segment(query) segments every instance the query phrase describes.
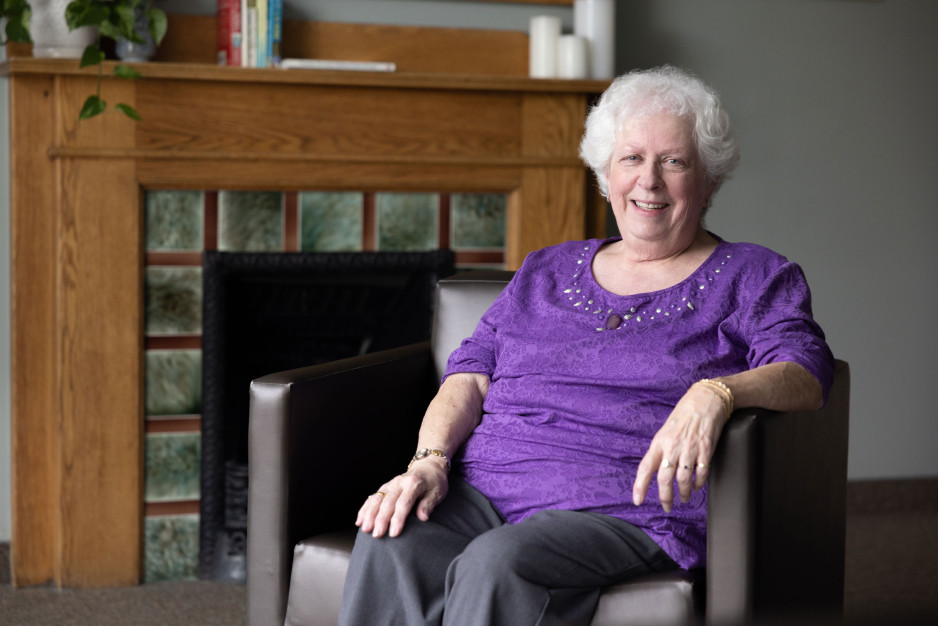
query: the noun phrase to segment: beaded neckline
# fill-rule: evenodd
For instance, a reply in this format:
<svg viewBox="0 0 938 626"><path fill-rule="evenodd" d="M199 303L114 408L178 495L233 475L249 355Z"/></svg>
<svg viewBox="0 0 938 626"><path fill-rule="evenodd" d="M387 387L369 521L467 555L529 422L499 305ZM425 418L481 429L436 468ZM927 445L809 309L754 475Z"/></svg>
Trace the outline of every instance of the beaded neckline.
<svg viewBox="0 0 938 626"><path fill-rule="evenodd" d="M593 319L596 332L620 330L645 324L673 320L697 311L712 283L719 278L722 271L732 260L733 255L725 251L725 241L714 235L718 241L717 247L690 276L670 287L657 291L625 296L618 296L601 287L594 278L591 266L594 256L602 246L617 238L589 241L577 255L571 278L562 289L562 295L574 310L588 315Z"/></svg>

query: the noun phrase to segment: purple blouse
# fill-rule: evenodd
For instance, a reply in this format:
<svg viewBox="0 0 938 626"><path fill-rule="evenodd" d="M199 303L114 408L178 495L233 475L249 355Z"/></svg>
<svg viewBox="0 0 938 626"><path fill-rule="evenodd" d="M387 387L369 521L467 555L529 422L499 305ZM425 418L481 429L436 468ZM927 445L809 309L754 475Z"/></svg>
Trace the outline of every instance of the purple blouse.
<svg viewBox="0 0 938 626"><path fill-rule="evenodd" d="M489 498L511 524L544 509L582 510L609 514L639 526L684 569L705 565L706 529L706 489L695 492L688 504L676 503L669 515L661 509L654 479L643 506L631 504L631 491L639 463L654 436L689 386L699 379L731 374L773 362L794 361L819 378L826 397L832 379L833 357L811 313L810 292L801 269L778 254L754 244L720 242L716 250L690 277L665 290L622 297L604 290L594 281L590 263L600 247L612 240L571 241L531 253L513 279L482 318L474 332L449 358L445 376L462 372L485 373L491 381L481 422L454 458L454 470Z"/></svg>

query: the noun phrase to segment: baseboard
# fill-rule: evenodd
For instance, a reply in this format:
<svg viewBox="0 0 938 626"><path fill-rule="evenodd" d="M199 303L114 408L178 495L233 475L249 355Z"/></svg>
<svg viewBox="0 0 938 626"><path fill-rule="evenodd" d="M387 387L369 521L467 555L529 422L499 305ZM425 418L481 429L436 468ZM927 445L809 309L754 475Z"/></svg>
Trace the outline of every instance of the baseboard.
<svg viewBox="0 0 938 626"><path fill-rule="evenodd" d="M917 511L922 512L931 512L938 511L938 478L916 478L912 479L864 480L847 482L847 514L866 514Z"/></svg>

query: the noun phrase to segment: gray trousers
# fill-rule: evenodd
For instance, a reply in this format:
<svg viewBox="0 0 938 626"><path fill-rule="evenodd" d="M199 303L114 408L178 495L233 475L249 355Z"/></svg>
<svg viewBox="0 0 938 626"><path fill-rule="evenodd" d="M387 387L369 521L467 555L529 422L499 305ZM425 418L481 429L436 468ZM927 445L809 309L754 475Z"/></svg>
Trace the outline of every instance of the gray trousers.
<svg viewBox="0 0 938 626"><path fill-rule="evenodd" d="M517 524L508 524L491 503L475 489L458 478L451 478L449 493L424 523L412 514L399 538L374 538L362 532L357 536L345 585L339 623L343 626L415 626L425 624L461 626L516 626L590 623L602 588L646 572L678 567L645 533L624 521L602 514L554 510L540 512Z"/></svg>

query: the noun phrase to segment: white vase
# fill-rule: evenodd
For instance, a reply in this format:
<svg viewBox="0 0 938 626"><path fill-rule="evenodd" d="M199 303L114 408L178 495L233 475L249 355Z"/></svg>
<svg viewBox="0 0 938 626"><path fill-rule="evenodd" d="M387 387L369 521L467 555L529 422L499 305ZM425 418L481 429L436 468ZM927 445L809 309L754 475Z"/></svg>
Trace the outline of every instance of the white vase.
<svg viewBox="0 0 938 626"><path fill-rule="evenodd" d="M70 32L65 20L65 9L71 0L30 0L31 11L30 24L30 34L33 41L33 56L39 58L80 58L85 48L95 42L97 35L97 28L88 26L82 27Z"/></svg>
<svg viewBox="0 0 938 626"><path fill-rule="evenodd" d="M615 0L574 0L574 33L584 37L589 41L590 51L590 73L593 79L612 79L615 74Z"/></svg>

